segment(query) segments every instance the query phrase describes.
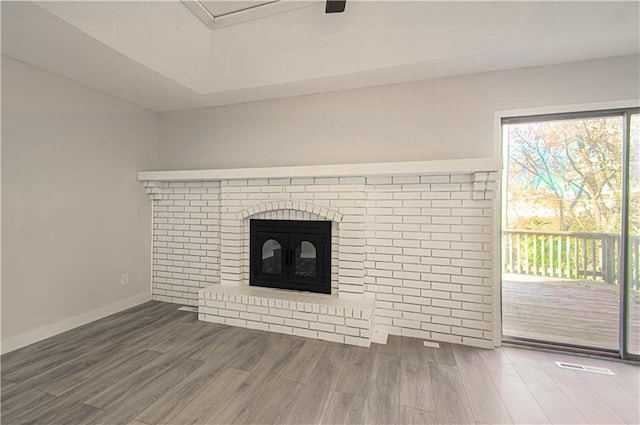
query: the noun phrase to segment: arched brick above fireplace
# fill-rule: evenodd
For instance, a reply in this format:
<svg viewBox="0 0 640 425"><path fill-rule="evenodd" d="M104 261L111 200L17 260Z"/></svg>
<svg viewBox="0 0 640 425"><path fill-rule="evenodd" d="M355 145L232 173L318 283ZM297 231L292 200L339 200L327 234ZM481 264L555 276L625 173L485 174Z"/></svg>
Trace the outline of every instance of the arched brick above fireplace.
<svg viewBox="0 0 640 425"><path fill-rule="evenodd" d="M311 213L316 215L329 221L334 221L340 223L343 219L343 214L328 208L316 205L312 203L301 201L272 201L248 207L237 213L238 220L246 219L261 213L280 210L291 210Z"/></svg>

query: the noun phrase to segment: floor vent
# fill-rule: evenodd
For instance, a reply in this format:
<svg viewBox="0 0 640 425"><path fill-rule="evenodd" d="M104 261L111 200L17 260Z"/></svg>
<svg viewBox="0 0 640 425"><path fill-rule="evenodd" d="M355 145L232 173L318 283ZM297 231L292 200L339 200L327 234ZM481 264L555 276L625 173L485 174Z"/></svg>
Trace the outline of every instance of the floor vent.
<svg viewBox="0 0 640 425"><path fill-rule="evenodd" d="M186 311L191 312L198 313L198 307L188 306L183 306L177 309L180 311Z"/></svg>
<svg viewBox="0 0 640 425"><path fill-rule="evenodd" d="M555 363L561 368L583 371L602 374L611 375L616 375L610 369L583 365L571 363L564 362L560 362L556 361Z"/></svg>

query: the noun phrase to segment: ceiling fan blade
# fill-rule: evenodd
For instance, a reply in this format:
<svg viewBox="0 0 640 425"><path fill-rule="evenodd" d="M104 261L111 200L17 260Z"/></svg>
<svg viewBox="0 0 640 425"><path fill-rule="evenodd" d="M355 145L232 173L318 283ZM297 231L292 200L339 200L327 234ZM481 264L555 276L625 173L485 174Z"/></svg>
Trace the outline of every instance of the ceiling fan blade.
<svg viewBox="0 0 640 425"><path fill-rule="evenodd" d="M326 3L325 13L329 14L330 13L340 13L344 12L346 5L346 0L327 0Z"/></svg>

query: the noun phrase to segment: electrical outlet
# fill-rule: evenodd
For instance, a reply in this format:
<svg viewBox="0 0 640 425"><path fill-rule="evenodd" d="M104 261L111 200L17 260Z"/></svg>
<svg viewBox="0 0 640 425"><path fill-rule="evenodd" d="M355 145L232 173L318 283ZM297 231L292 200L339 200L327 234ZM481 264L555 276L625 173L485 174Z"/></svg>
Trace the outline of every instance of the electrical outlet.
<svg viewBox="0 0 640 425"><path fill-rule="evenodd" d="M129 277L128 273L125 273L121 275L121 285L128 285L129 281Z"/></svg>

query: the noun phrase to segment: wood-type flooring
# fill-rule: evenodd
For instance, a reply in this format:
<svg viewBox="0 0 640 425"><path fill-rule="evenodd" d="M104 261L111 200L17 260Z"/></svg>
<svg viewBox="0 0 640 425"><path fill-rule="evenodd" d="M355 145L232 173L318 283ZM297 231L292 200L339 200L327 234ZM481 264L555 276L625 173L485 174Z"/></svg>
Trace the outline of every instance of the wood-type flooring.
<svg viewBox="0 0 640 425"><path fill-rule="evenodd" d="M507 347L492 351L444 343L438 348L426 348L420 340L390 335L388 344L365 348L200 322L194 313L179 311L174 304L150 302L6 354L1 357L1 424L136 424L481 424L524 423L528 424L639 423L640 368L634 364ZM611 368L617 375L611 376L557 368L555 359Z"/></svg>

